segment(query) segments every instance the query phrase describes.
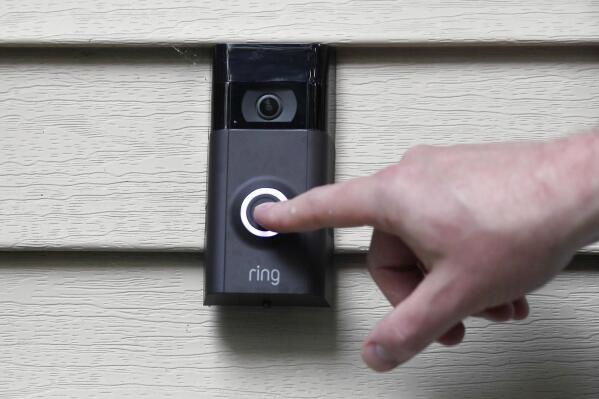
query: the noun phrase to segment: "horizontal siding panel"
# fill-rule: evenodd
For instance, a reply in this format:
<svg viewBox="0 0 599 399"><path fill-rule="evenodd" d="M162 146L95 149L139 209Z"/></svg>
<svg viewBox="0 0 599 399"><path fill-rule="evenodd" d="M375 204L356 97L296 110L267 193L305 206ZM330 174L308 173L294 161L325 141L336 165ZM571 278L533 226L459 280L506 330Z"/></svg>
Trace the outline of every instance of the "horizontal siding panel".
<svg viewBox="0 0 599 399"><path fill-rule="evenodd" d="M141 49L3 49L0 54L0 249L58 249L199 250L203 249L207 146L209 129L210 63L208 50ZM341 181L371 173L400 159L405 150L418 143L441 144L499 141L513 139L546 139L599 125L599 53L595 47L569 48L371 49L346 48L339 51L337 110L337 181ZM365 228L339 231L335 240L339 251L365 250L371 233Z"/></svg>
<svg viewBox="0 0 599 399"><path fill-rule="evenodd" d="M542 0L473 1L463 0L447 2L432 0L388 0L364 1L331 0L314 2L295 0L269 1L232 1L154 0L150 1L112 0L107 1L77 0L45 1L33 0L4 0L0 15L0 45L10 46L81 45L198 45L228 41L242 42L253 41L287 41L321 42L356 45L434 45L476 43L511 44L546 44L599 43L599 3L594 0L576 0L565 2Z"/></svg>
<svg viewBox="0 0 599 399"><path fill-rule="evenodd" d="M377 374L368 370L360 360L361 343L375 323L391 309L372 282L360 257L339 257L337 303L335 309L222 309L202 307L202 258L196 255L78 254L2 254L0 258L0 396L8 398L108 398L123 397L166 398L323 398L449 398L472 399L523 398L599 398L597 367L599 356L599 275L596 268L574 268L561 273L556 280L529 297L532 315L526 321L495 324L480 320L468 320L465 343L449 349L434 343L425 352L393 373Z"/></svg>

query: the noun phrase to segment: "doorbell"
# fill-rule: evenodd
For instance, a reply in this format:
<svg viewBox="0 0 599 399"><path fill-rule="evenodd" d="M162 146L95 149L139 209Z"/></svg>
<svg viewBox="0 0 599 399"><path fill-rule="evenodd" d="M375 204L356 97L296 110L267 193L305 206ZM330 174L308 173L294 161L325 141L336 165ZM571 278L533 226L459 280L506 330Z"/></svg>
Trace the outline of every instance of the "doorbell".
<svg viewBox="0 0 599 399"><path fill-rule="evenodd" d="M334 83L334 50L324 45L227 44L215 46L213 64L212 120L209 149L208 198L206 224L205 305L277 305L330 306L333 286L332 254L333 244L332 228L308 232L280 234L263 228L253 219L253 211L260 203L286 201L314 187L332 182L334 159L333 103Z"/></svg>

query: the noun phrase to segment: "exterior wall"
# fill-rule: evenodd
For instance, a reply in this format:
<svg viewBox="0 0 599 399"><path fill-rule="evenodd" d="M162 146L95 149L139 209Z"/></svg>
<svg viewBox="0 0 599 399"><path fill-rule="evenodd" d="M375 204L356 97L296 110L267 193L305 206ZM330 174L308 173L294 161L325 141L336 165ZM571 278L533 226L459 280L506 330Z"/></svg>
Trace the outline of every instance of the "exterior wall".
<svg viewBox="0 0 599 399"><path fill-rule="evenodd" d="M172 49L4 49L0 58L0 112L2 145L0 149L0 227L0 249L55 249L202 250L204 240L204 215L210 106L210 58L208 50L189 51L184 56ZM513 139L544 139L590 128L599 125L599 52L596 48L494 48L386 49L339 49L337 99L337 181L365 175L398 161L405 150L418 143L441 144L495 141ZM339 230L335 244L339 251L360 251L368 247L370 229Z"/></svg>
<svg viewBox="0 0 599 399"><path fill-rule="evenodd" d="M372 398L599 398L599 277L596 258L587 255L530 298L533 313L527 321L498 325L469 319L466 343L451 349L435 345L395 372L381 375L366 370L359 357L361 340L389 308L363 266L370 233L368 229L339 230L336 236L338 254L337 305L332 309L219 309L202 307L204 210L211 77L208 44L227 41L324 42L338 46L337 129L337 181L368 174L400 159L405 150L418 143L442 144L556 137L599 125L599 1L440 1L429 0L232 2L103 0L7 1L0 14L0 398L206 397ZM585 251L599 251L597 244Z"/></svg>
<svg viewBox="0 0 599 399"><path fill-rule="evenodd" d="M372 326L391 308L373 284L363 265L364 256L342 256L337 258L338 280L336 309L269 309L255 308L219 309L202 307L202 256L189 254L23 253L0 256L0 396L7 398L106 398L110 397L179 398L276 398L479 398L596 398L599 394L597 363L599 356L599 275L595 259L583 259L529 299L532 313L529 320L499 325L478 320L468 320L465 343L450 349L436 344L392 374L371 373L360 361L360 345Z"/></svg>
<svg viewBox="0 0 599 399"><path fill-rule="evenodd" d="M273 2L223 0L198 2L193 0L63 0L59 2L42 2L35 0L9 1L4 5L0 19L0 45L22 46L41 45L78 45L82 46L111 45L143 45L202 44L219 42L260 41L329 42L347 45L402 45L511 44L597 44L599 35L599 6L595 0L573 0L566 2L543 0L531 0L524 2L516 0L479 0L475 2L464 0L448 2L432 0L388 0L366 1L330 0L322 1L284 0Z"/></svg>

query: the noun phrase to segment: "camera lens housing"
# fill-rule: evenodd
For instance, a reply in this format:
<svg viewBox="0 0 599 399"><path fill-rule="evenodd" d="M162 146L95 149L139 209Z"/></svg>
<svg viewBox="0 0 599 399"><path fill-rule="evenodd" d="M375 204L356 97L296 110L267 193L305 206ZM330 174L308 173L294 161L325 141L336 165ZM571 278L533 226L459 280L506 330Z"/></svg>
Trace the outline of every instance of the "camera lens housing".
<svg viewBox="0 0 599 399"><path fill-rule="evenodd" d="M266 120L272 120L278 117L281 113L283 108L281 101L277 95L271 94L265 94L258 99L256 103L256 108L259 116Z"/></svg>
<svg viewBox="0 0 599 399"><path fill-rule="evenodd" d="M237 128L304 128L305 124L305 107L298 102L298 98L304 98L300 93L296 94L295 90L299 90L299 84L281 83L276 84L269 82L263 84L255 83L243 83L233 87L231 97L236 99L241 97L241 101L235 101L232 105L232 116L233 125Z"/></svg>

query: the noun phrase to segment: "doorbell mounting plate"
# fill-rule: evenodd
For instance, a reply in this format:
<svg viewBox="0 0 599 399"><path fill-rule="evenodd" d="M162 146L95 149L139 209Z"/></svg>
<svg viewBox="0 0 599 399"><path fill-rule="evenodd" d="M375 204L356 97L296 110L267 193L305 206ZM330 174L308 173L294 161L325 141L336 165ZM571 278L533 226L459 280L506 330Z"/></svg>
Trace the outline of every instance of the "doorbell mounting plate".
<svg viewBox="0 0 599 399"><path fill-rule="evenodd" d="M283 201L290 199L314 187L332 182L334 159L334 49L320 44L225 44L215 46L213 64L212 121L209 149L208 198L206 224L205 305L277 305L330 306L333 292L333 274L332 261L333 239L332 229L283 234L263 228L253 219L253 210L261 203Z"/></svg>

